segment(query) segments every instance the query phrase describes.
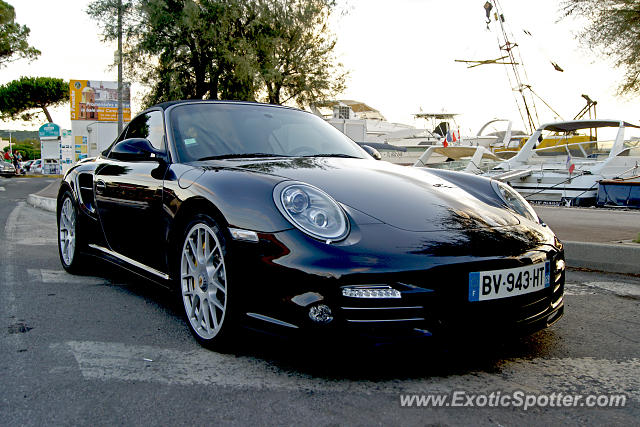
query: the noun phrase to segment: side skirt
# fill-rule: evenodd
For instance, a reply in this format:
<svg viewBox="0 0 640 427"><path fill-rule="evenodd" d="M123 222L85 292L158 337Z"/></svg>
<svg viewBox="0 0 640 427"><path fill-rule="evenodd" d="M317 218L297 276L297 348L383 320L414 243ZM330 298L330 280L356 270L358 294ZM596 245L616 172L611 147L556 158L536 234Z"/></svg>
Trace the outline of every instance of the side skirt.
<svg viewBox="0 0 640 427"><path fill-rule="evenodd" d="M128 257L111 250L98 245L93 244L89 244L90 248L97 250L101 252L117 259L133 266L153 275L165 280L169 281L171 277L167 274L134 260Z"/></svg>

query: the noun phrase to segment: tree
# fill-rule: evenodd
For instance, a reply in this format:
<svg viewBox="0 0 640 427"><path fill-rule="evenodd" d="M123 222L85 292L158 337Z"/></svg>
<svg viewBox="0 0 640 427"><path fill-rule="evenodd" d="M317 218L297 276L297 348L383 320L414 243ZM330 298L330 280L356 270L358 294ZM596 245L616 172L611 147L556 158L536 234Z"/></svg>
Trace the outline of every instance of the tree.
<svg viewBox="0 0 640 427"><path fill-rule="evenodd" d="M33 159L40 158L40 152L39 141L36 148L30 144L26 144L23 142L17 142L12 145L12 152L15 153L18 151L22 154L23 160L24 161ZM8 151L10 147L6 146L4 151Z"/></svg>
<svg viewBox="0 0 640 427"><path fill-rule="evenodd" d="M258 0L259 26L254 38L257 42L259 76L267 92L267 102L276 104L285 103L293 98L300 105L312 103L344 90L346 75L341 69L343 65L336 63L333 53L336 42L328 27L328 20L335 4L335 0Z"/></svg>
<svg viewBox="0 0 640 427"><path fill-rule="evenodd" d="M345 74L332 55L335 43L327 28L328 19L335 4L333 0L131 0L126 2L125 47L128 77L141 82L150 88L144 99L147 105L163 101L178 99L220 99L259 100L275 103L294 101L301 105L309 101L329 97L344 87ZM88 14L100 24L105 42L116 40L116 29L117 4L115 0L96 0L89 4Z"/></svg>
<svg viewBox="0 0 640 427"><path fill-rule="evenodd" d="M580 17L586 19L588 23L580 31L577 36L585 46L597 52L613 59L615 66L624 70L625 74L617 90L621 94L635 94L640 93L640 0L565 0L561 5L561 9L565 17Z"/></svg>
<svg viewBox="0 0 640 427"><path fill-rule="evenodd" d="M176 99L217 99L220 95L235 99L250 99L249 91L240 89L236 94L226 80L233 80L233 73L229 68L234 64L229 48L243 38L237 27L245 24L241 19L242 9L240 0L153 0L145 1L131 0L123 4L124 20L124 55L128 77L141 82L150 89L144 98L146 105ZM114 41L117 34L116 30L117 0L96 0L89 4L88 13L101 27L104 41Z"/></svg>
<svg viewBox="0 0 640 427"><path fill-rule="evenodd" d="M30 29L24 25L22 26L15 22L15 11L13 7L2 0L0 0L0 69L8 63L20 59L27 59L32 60L40 55L40 51L30 46L27 41Z"/></svg>
<svg viewBox="0 0 640 427"><path fill-rule="evenodd" d="M20 79L12 81L4 85L0 86L0 114L3 119L13 119L31 120L39 113L35 110L40 109L45 115L48 122L53 122L47 107L59 106L63 104L69 100L69 83L60 78L42 77L21 77Z"/></svg>

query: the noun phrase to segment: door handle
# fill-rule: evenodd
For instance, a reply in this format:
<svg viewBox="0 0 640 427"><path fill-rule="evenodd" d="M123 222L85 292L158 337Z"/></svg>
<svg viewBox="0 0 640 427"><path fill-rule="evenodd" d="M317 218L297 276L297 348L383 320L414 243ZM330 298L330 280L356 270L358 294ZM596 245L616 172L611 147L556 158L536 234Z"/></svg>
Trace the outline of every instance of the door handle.
<svg viewBox="0 0 640 427"><path fill-rule="evenodd" d="M100 193L101 194L106 188L105 182L101 180L97 180L95 183L95 187L96 193Z"/></svg>

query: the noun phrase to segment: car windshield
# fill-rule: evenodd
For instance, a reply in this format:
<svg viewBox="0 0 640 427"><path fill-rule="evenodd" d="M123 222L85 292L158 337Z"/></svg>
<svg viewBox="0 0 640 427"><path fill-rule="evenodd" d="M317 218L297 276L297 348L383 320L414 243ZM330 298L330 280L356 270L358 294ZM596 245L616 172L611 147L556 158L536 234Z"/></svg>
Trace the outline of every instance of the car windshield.
<svg viewBox="0 0 640 427"><path fill-rule="evenodd" d="M344 157L365 158L369 157L357 144L333 127L317 116L297 110L265 105L218 103L194 103L176 106L170 113L171 129L179 158L183 162L212 159L260 157L296 157L300 156L317 157Z"/></svg>

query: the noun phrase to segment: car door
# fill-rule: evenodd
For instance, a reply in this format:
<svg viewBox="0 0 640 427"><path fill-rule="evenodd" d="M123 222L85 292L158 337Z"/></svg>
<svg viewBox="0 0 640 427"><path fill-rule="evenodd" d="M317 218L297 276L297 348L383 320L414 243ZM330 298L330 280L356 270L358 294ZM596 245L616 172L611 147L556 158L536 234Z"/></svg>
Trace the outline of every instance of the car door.
<svg viewBox="0 0 640 427"><path fill-rule="evenodd" d="M165 272L164 241L162 214L162 192L164 176L168 167L167 159L160 155L141 160L121 159L112 152L106 155L96 169L94 181L96 205L105 236L111 250L117 253L161 272ZM144 138L150 141L154 148L166 154L165 132L162 110L153 110L137 116L127 127L119 139Z"/></svg>

